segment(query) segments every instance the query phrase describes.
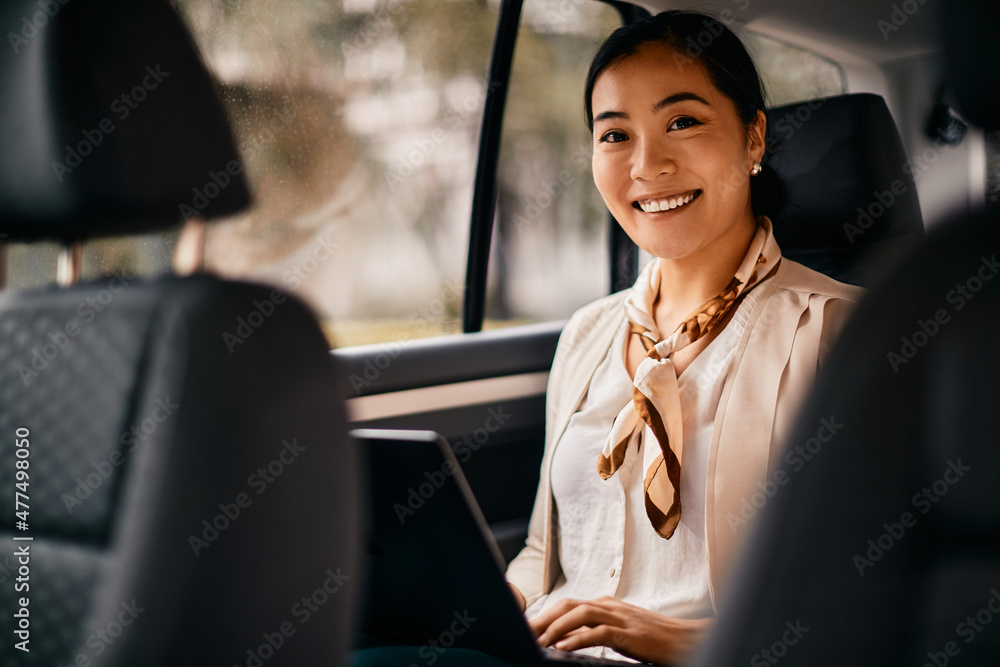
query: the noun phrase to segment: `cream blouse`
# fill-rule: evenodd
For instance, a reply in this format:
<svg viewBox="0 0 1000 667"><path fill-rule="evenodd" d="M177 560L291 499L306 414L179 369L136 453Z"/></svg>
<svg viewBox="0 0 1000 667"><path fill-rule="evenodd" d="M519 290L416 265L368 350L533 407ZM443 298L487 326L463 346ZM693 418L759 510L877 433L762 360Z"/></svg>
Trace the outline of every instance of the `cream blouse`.
<svg viewBox="0 0 1000 667"><path fill-rule="evenodd" d="M525 548L508 567L507 577L524 595L533 615L563 596L590 598L614 592L615 597L674 615L705 615L705 577L713 607L746 532L727 520L766 477L769 463L779 458L781 438L813 379L816 368L861 290L835 282L785 258L776 273L748 294L725 329L696 358L681 375L685 457L682 473L684 540L672 545L673 538L633 549L630 545L646 531L654 533L645 514L625 509L625 501L641 509L632 474L601 481L593 465L616 412L623 404L612 381L606 398L596 373L614 373L627 384L622 357L622 332L626 322L622 305L629 291L608 297L578 311L564 330L549 379L546 444L539 487ZM583 498L583 482L611 498ZM574 534L602 526L601 539ZM684 583L674 579L675 568L687 568ZM716 377L705 367L725 359ZM580 501L594 504L591 511L572 509ZM624 560L631 550L637 557Z"/></svg>
<svg viewBox="0 0 1000 667"><path fill-rule="evenodd" d="M619 474L605 480L596 474L593 463L607 438L608 426L632 395L633 385L624 362L627 323L620 329L595 373L586 397L568 425L553 459L551 478L561 536L559 555L563 572L551 593L540 598L525 612L531 619L564 598L591 599L605 595L674 617L701 618L713 616L706 549L705 520L705 495L709 445L721 395L737 344L758 294L751 290L737 307L731 320L715 339L693 360L677 380L683 416L684 454L681 487L682 512L680 525L670 540L663 539L652 529L644 508L642 446L658 446L654 434L647 426L638 449L629 450Z"/></svg>

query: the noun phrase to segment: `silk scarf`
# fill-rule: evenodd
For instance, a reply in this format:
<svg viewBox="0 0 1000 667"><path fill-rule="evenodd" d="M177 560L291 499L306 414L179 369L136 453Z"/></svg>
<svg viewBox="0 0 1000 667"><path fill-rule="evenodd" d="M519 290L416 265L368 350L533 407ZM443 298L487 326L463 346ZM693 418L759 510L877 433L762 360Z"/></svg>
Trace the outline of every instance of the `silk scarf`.
<svg viewBox="0 0 1000 667"><path fill-rule="evenodd" d="M644 492L646 513L653 527L662 538L669 539L674 533L681 515L680 480L683 449L682 415L675 368L671 359L673 354L705 336L722 322L740 298L773 273L780 260L780 251L773 238L770 221L762 217L744 258L732 279L720 294L710 299L685 318L667 338L660 338L653 314L660 284L660 259L654 259L640 276L625 304L630 336L637 336L647 353L636 369L633 384L633 398L617 415L598 460L598 472L603 479L609 479L619 470L631 446L639 449L647 425L656 438L659 447L643 446Z"/></svg>

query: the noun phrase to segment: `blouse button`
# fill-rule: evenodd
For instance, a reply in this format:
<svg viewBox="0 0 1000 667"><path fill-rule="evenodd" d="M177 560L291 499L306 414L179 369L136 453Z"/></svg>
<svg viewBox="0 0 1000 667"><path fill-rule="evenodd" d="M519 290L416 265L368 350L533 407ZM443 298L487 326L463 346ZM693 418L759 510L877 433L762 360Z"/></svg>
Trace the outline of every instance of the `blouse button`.
<svg viewBox="0 0 1000 667"><path fill-rule="evenodd" d="M611 571L610 576L613 578L615 575L616 571L617 570L613 568Z"/></svg>

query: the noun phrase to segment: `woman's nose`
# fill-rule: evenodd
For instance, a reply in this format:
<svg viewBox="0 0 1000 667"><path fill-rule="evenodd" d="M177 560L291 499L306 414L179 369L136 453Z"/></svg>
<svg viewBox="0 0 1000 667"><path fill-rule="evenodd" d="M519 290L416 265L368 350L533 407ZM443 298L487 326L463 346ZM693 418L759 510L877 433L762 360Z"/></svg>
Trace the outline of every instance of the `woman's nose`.
<svg viewBox="0 0 1000 667"><path fill-rule="evenodd" d="M631 165L631 178L634 180L651 181L662 175L676 173L676 164L668 148L663 142L652 139L638 141Z"/></svg>

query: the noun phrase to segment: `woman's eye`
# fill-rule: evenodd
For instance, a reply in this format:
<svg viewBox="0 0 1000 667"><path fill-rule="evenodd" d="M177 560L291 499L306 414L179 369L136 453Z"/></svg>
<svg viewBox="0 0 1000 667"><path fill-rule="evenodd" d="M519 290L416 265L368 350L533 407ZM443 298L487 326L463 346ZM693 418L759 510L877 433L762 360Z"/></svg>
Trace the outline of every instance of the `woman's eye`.
<svg viewBox="0 0 1000 667"><path fill-rule="evenodd" d="M617 131L609 131L600 137L600 142L605 143L616 143L627 140L627 135L621 132Z"/></svg>
<svg viewBox="0 0 1000 667"><path fill-rule="evenodd" d="M689 117L681 117L676 120L669 126L668 130L679 130L688 128L693 126L699 124L697 120Z"/></svg>

